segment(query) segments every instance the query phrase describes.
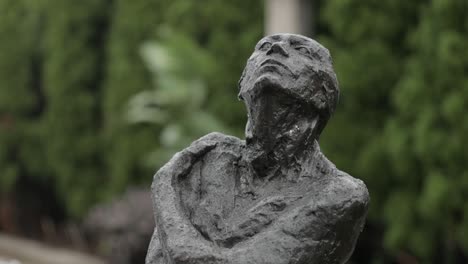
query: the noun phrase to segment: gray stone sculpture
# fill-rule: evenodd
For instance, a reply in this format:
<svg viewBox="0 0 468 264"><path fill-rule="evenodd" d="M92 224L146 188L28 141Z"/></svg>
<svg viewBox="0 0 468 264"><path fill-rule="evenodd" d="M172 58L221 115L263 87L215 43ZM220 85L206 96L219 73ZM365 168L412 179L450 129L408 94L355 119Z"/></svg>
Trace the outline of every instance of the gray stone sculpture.
<svg viewBox="0 0 468 264"><path fill-rule="evenodd" d="M352 253L359 234L363 228L369 200L368 192L364 183L337 169L321 152L317 141L336 106L339 94L338 85L328 50L313 40L299 35L281 34L266 37L260 40L248 61L239 83L239 98L246 103L248 114L245 141L218 133L212 133L196 141L188 148L178 153L155 174L152 190L156 226L148 252L146 264L156 264L190 263L197 264L222 263L237 264L322 264L346 262Z"/></svg>

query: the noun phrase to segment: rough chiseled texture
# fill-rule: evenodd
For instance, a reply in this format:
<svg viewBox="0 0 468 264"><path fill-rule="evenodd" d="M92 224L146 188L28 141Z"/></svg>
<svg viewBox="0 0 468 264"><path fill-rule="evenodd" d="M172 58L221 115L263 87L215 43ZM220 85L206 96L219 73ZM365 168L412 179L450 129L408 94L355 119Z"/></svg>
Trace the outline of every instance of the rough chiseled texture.
<svg viewBox="0 0 468 264"><path fill-rule="evenodd" d="M333 112L337 103L339 91L328 50L313 40L299 35L281 34L266 37L259 42L248 61L239 83L239 98L245 102L248 114L245 141L218 133L212 133L196 141L186 149L178 153L156 173L152 187L153 203L156 225L146 260L146 264L201 263L258 264L310 264L345 263L352 253L358 236L363 227L368 206L369 196L365 185L360 181L337 169L321 152L318 143L319 136Z"/></svg>

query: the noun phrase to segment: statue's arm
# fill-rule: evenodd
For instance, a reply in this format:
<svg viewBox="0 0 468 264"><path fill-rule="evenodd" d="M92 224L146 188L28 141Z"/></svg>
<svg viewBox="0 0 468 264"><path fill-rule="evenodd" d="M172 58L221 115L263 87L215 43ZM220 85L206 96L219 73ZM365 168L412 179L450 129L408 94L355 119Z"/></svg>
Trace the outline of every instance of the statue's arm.
<svg viewBox="0 0 468 264"><path fill-rule="evenodd" d="M309 263L332 264L344 263L350 256L354 248L357 238L363 227L369 199L367 190L361 182L353 179L352 184L358 183L356 186L339 186L332 190L326 195L319 197L312 195L305 197L287 210L270 226L244 243L236 245L230 252L230 263L242 264L251 263Z"/></svg>
<svg viewBox="0 0 468 264"><path fill-rule="evenodd" d="M202 237L198 231L194 228L185 214L181 203L178 185L179 179L186 176L190 173L192 166L205 154L216 146L216 142L203 137L188 148L178 153L164 166L155 175L152 186L153 203L159 239L161 243L163 253L167 258L171 258L171 263L185 263L197 260L201 263L223 263L221 255L211 243Z"/></svg>

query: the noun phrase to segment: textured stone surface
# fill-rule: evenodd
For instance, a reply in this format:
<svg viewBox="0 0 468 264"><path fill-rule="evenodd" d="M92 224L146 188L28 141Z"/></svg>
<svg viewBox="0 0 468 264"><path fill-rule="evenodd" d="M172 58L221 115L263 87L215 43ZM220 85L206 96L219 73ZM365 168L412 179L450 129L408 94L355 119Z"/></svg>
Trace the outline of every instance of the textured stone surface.
<svg viewBox="0 0 468 264"><path fill-rule="evenodd" d="M239 83L239 98L245 102L248 114L245 141L218 133L212 133L196 141L186 149L178 153L156 173L152 186L153 204L156 221L156 226L148 252L146 263L230 263L234 264L345 263L352 253L358 236L363 227L369 200L367 189L362 182L337 169L321 152L318 143L318 138L335 108L338 98L338 85L328 50L313 40L299 35L282 34L266 37L259 42L248 61Z"/></svg>

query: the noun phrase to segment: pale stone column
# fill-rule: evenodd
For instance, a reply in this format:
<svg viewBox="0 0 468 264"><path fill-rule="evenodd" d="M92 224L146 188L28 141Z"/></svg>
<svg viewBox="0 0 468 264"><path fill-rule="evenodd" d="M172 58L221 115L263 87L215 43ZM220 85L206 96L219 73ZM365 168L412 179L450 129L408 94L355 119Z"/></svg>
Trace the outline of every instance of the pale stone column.
<svg viewBox="0 0 468 264"><path fill-rule="evenodd" d="M313 34L313 11L312 0L265 0L265 35L268 35L276 33L293 33L300 34L311 37Z"/></svg>

